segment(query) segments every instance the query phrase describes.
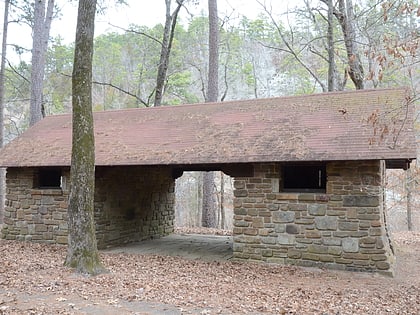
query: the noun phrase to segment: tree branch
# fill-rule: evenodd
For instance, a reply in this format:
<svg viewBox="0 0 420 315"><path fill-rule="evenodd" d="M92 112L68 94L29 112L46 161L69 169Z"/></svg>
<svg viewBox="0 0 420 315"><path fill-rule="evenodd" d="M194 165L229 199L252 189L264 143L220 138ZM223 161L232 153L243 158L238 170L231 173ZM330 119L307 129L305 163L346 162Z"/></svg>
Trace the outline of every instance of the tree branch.
<svg viewBox="0 0 420 315"><path fill-rule="evenodd" d="M130 29L126 29L119 26L115 25L111 23L109 23L107 24L118 29L123 30L123 31L132 33L144 36L156 42L161 46L164 44L158 39L144 32L135 30L131 28Z"/></svg>
<svg viewBox="0 0 420 315"><path fill-rule="evenodd" d="M12 64L11 64L9 60L7 61L10 68L13 72L21 78L28 83L30 83L30 80L29 80L16 70Z"/></svg>
<svg viewBox="0 0 420 315"><path fill-rule="evenodd" d="M92 81L93 84L95 84L103 86L108 86L113 88L123 93L135 98L138 101L146 107L149 107L150 105L135 94L132 93L123 89L111 83L100 82L96 81Z"/></svg>
<svg viewBox="0 0 420 315"><path fill-rule="evenodd" d="M267 9L266 5L259 0L256 0L257 3L260 4L268 16L271 20L277 31L281 39L285 45L287 49L277 49L286 52L292 55L299 64L310 74L321 87L323 91L327 91L327 87L325 85L318 77L313 70L308 67L300 58L291 45L285 37L280 27L275 20L272 15L271 11Z"/></svg>

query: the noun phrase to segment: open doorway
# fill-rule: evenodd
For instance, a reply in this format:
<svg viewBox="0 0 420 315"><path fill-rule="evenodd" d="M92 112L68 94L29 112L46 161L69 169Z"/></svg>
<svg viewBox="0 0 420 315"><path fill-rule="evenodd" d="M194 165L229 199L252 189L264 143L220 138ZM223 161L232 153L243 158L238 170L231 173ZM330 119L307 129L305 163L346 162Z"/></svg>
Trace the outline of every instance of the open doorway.
<svg viewBox="0 0 420 315"><path fill-rule="evenodd" d="M233 178L220 171L214 171L214 192L213 196L215 207L215 226L210 228L204 227L202 225L203 185L203 174L206 172L201 171L179 171L175 170L173 173L175 177L179 176L175 182L175 206L174 233L161 237L154 237L137 242L129 243L123 246L114 247L106 250L107 252L120 253L153 254L153 255L174 256L190 259L198 259L208 261L225 261L231 259L233 255Z"/></svg>
<svg viewBox="0 0 420 315"><path fill-rule="evenodd" d="M388 220L388 225L391 232L420 231L420 180L420 168L418 162L413 162L408 170L396 169L387 169L386 173L385 202Z"/></svg>
<svg viewBox="0 0 420 315"><path fill-rule="evenodd" d="M203 184L203 174L206 172L198 171L184 171L181 176L176 179L175 186L175 210L174 233L161 237L146 240L108 249L105 251L115 253L131 253L147 255L157 255L181 257L188 259L197 259L207 261L226 261L232 258L233 254L233 242L232 238L233 226L233 178L220 171L215 171L214 182L215 219L216 226L209 228L202 226Z"/></svg>
<svg viewBox="0 0 420 315"><path fill-rule="evenodd" d="M184 172L181 177L177 178L175 186L175 230L183 232L189 231L199 234L207 232L211 234L231 235L233 228L233 178L220 171L213 171L214 175L212 194L211 198L213 204L212 211L214 211L213 218L213 223L208 227L203 227L203 201L204 197L203 177L206 172L193 171Z"/></svg>

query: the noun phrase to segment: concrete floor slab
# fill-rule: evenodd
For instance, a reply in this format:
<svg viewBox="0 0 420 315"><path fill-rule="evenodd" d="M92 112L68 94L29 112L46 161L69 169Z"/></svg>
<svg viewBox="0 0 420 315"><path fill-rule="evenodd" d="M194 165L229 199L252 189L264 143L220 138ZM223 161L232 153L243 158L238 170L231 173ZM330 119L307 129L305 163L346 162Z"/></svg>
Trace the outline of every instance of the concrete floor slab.
<svg viewBox="0 0 420 315"><path fill-rule="evenodd" d="M171 234L171 235L156 239L149 240L128 244L127 245L103 250L103 252L110 253L124 253L151 254L182 257L190 259L198 259L206 261L225 261L232 258L232 236L207 235L197 234Z"/></svg>

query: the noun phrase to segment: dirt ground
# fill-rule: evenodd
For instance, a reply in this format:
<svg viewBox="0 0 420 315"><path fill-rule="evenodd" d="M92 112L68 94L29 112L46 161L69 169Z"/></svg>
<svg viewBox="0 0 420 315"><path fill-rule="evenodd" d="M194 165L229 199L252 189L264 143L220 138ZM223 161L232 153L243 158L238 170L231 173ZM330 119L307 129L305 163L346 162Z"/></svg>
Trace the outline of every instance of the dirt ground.
<svg viewBox="0 0 420 315"><path fill-rule="evenodd" d="M109 273L93 277L76 275L62 265L67 251L64 246L46 245L0 240L0 314L153 314L317 314L321 315L354 314L420 314L420 233L398 233L394 235L397 252L396 276L392 278L375 274L333 271L293 267L231 262L209 262L175 257L118 253L101 253L102 259Z"/></svg>

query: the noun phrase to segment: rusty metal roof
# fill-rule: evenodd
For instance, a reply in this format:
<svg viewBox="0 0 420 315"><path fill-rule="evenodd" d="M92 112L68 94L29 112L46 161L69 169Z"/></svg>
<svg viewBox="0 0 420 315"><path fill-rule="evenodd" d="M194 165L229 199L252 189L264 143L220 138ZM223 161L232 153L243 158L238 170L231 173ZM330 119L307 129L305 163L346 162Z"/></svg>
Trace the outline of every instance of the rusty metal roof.
<svg viewBox="0 0 420 315"><path fill-rule="evenodd" d="M407 104L405 89L386 89L328 93L301 96L260 99L151 108L94 112L96 153L96 165L167 165L262 162L269 161L374 160L399 160L416 158L416 152L412 118L412 111ZM69 166L71 159L71 115L48 116L7 145L0 153L0 166L8 167L53 166Z"/></svg>

